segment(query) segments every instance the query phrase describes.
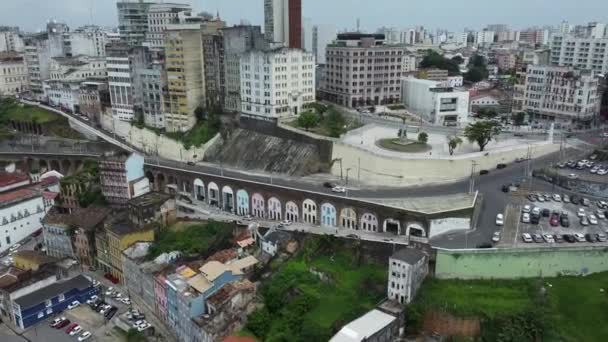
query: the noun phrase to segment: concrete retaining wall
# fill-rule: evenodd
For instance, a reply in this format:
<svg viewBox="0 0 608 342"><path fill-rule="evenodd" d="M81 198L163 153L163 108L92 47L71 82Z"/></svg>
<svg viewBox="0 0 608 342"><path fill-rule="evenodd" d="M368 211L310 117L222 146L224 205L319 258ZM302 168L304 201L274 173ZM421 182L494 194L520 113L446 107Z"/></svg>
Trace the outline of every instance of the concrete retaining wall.
<svg viewBox="0 0 608 342"><path fill-rule="evenodd" d="M350 176L353 180L358 177L368 183L374 184L399 186L426 183L444 183L460 180L470 176L472 160L477 163L477 170L485 169L490 170L495 169L498 163L511 163L517 158L526 156L528 145L523 145L519 148L476 153L450 158L431 158L425 159L422 154L419 159L398 158L376 154L358 147L340 142L334 142L332 159L342 159L342 164L334 162L331 173L338 176L347 169L351 168ZM531 144L533 159L559 150L559 145L546 142Z"/></svg>
<svg viewBox="0 0 608 342"><path fill-rule="evenodd" d="M192 147L188 150L183 147L182 143L161 135L156 134L156 132L146 129L140 129L127 122L115 120L109 115L103 115L101 125L106 130L112 132L128 141L132 145L150 155L158 155L163 158L179 161L198 161L202 160L208 148L219 138L219 134L205 144L198 148Z"/></svg>
<svg viewBox="0 0 608 342"><path fill-rule="evenodd" d="M437 249L435 276L442 279L485 279L496 278L501 279L539 277L552 277L562 275L587 275L593 273L608 271L608 248L604 246L588 247L534 248L504 249L452 250Z"/></svg>

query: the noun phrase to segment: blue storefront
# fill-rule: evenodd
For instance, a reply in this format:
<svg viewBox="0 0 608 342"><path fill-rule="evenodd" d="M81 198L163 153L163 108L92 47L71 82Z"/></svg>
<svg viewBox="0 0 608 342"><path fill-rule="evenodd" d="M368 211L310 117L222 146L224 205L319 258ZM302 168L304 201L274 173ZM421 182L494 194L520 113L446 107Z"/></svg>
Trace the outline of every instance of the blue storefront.
<svg viewBox="0 0 608 342"><path fill-rule="evenodd" d="M83 275L79 275L75 277L64 281L60 281L13 300L13 313L15 318L15 322L21 329L25 329L36 324L50 316L53 316L65 310L69 304L76 301L83 303L92 296L98 294L98 288L93 286L92 282Z"/></svg>

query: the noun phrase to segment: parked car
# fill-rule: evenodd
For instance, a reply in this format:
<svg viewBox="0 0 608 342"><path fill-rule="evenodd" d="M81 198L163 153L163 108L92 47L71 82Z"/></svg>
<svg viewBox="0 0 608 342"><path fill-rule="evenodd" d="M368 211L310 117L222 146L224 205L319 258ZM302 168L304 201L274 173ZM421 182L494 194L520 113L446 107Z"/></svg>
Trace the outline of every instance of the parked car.
<svg viewBox="0 0 608 342"><path fill-rule="evenodd" d="M605 234L599 233L601 234L596 234L596 240L599 242L606 242L608 239L608 238Z"/></svg>
<svg viewBox="0 0 608 342"><path fill-rule="evenodd" d="M500 164L497 164L496 168L499 169L503 169L507 167L507 165L503 163L498 163Z"/></svg>
<svg viewBox="0 0 608 342"><path fill-rule="evenodd" d="M598 223L597 217L594 215L592 214L588 216L588 217L590 224L595 225L599 224Z"/></svg>
<svg viewBox="0 0 608 342"><path fill-rule="evenodd" d="M114 315L117 311L118 309L119 308L113 307L104 315L106 319L110 320Z"/></svg>
<svg viewBox="0 0 608 342"><path fill-rule="evenodd" d="M522 239L525 243L529 243L533 242L531 235L528 233L523 233L522 235Z"/></svg>
<svg viewBox="0 0 608 342"><path fill-rule="evenodd" d="M548 243L555 243L555 242L554 238L552 234L544 234L543 237L544 241Z"/></svg>
<svg viewBox="0 0 608 342"><path fill-rule="evenodd" d="M337 187L332 188L332 192L339 193L345 193L346 191L346 189L345 188L340 186L335 186Z"/></svg>
<svg viewBox="0 0 608 342"><path fill-rule="evenodd" d="M582 198L581 204L584 206L588 207L590 205L590 201L586 198Z"/></svg>
<svg viewBox="0 0 608 342"><path fill-rule="evenodd" d="M532 215L535 216L540 216L541 212L541 209L538 207L534 207L531 212Z"/></svg>
<svg viewBox="0 0 608 342"><path fill-rule="evenodd" d="M568 242L569 243L575 243L577 241L575 237L573 236L575 235L568 234L564 234L563 236L564 240Z"/></svg>
<svg viewBox="0 0 608 342"><path fill-rule="evenodd" d="M530 214L528 213L523 213L522 218L522 222L525 223L530 223Z"/></svg>
<svg viewBox="0 0 608 342"><path fill-rule="evenodd" d="M606 217L604 211L598 209L595 214L597 217L597 218L602 220L606 219Z"/></svg>
<svg viewBox="0 0 608 342"><path fill-rule="evenodd" d="M531 207L530 205L524 205L523 210L522 208L523 213L530 213L532 208Z"/></svg>
<svg viewBox="0 0 608 342"><path fill-rule="evenodd" d="M549 217L551 215L551 211L548 209L546 208L541 211L543 212L541 212L543 217Z"/></svg>
<svg viewBox="0 0 608 342"><path fill-rule="evenodd" d="M498 231L496 232L494 232L492 239L492 240L494 243L498 243L500 240L501 233Z"/></svg>
<svg viewBox="0 0 608 342"><path fill-rule="evenodd" d="M546 200L543 194L537 194L536 196L538 201L541 202L541 203L546 201Z"/></svg>
<svg viewBox="0 0 608 342"><path fill-rule="evenodd" d="M146 323L143 324L137 327L137 329L140 333L141 332L151 327L151 324L146 322Z"/></svg>
<svg viewBox="0 0 608 342"><path fill-rule="evenodd" d="M56 329L62 329L69 325L70 324L70 320L69 319L65 319L55 326Z"/></svg>
<svg viewBox="0 0 608 342"><path fill-rule="evenodd" d="M88 331L85 331L83 334L78 337L78 341L84 341L91 337L92 334Z"/></svg>
<svg viewBox="0 0 608 342"><path fill-rule="evenodd" d="M248 214L249 215L245 215L243 218L244 220L249 221L253 220L254 217L252 215Z"/></svg>
<svg viewBox="0 0 608 342"><path fill-rule="evenodd" d="M489 171L484 169L485 170L480 170L479 174L481 175L485 175L489 174Z"/></svg>
<svg viewBox="0 0 608 342"><path fill-rule="evenodd" d="M553 194L552 197L553 200L557 202L561 202L562 200L561 196L558 194Z"/></svg>
<svg viewBox="0 0 608 342"><path fill-rule="evenodd" d="M330 182L324 182L323 185L324 187L332 189L330 188L333 188L337 186L337 184Z"/></svg>
<svg viewBox="0 0 608 342"><path fill-rule="evenodd" d="M574 195L571 198L571 203L575 205L578 205L580 202L580 198L578 196Z"/></svg>
<svg viewBox="0 0 608 342"><path fill-rule="evenodd" d="M577 174L571 173L567 176L568 179L575 180L579 178L579 176Z"/></svg>
<svg viewBox="0 0 608 342"><path fill-rule="evenodd" d="M66 334L67 332L68 334L74 329L79 326L77 323L75 323L71 324L66 330Z"/></svg>
<svg viewBox="0 0 608 342"><path fill-rule="evenodd" d="M574 236L575 240L578 242L585 242L585 236L579 233L575 233Z"/></svg>
<svg viewBox="0 0 608 342"><path fill-rule="evenodd" d="M528 194L527 196L528 200L532 202L536 202L538 199L538 197L534 194Z"/></svg>
<svg viewBox="0 0 608 342"><path fill-rule="evenodd" d="M599 208L604 209L608 208L608 203L604 201L600 200L601 201L597 201L597 203L596 203L598 207Z"/></svg>
<svg viewBox="0 0 608 342"><path fill-rule="evenodd" d="M566 228L570 226L569 218L566 216L561 216L560 218L560 222L561 226Z"/></svg>
<svg viewBox="0 0 608 342"><path fill-rule="evenodd" d="M564 242L564 238L560 235L556 234L553 237L555 242L558 243L562 243Z"/></svg>
<svg viewBox="0 0 608 342"><path fill-rule="evenodd" d="M90 305L91 304L95 302L99 299L97 295L94 295L90 297L86 302L86 303Z"/></svg>
<svg viewBox="0 0 608 342"><path fill-rule="evenodd" d="M562 197L562 201L565 203L570 203L570 196L566 194L565 193Z"/></svg>
<svg viewBox="0 0 608 342"><path fill-rule="evenodd" d="M77 335L83 330L81 326L77 325L76 326L76 327L72 329L69 333L70 337L71 336Z"/></svg>
<svg viewBox="0 0 608 342"><path fill-rule="evenodd" d="M552 215L549 222L551 226L556 227L560 225L560 219L559 215Z"/></svg>
<svg viewBox="0 0 608 342"><path fill-rule="evenodd" d="M586 241L592 243L596 242L596 240L595 235L589 234L590 233L586 234L585 233L585 237L584 235Z"/></svg>
<svg viewBox="0 0 608 342"><path fill-rule="evenodd" d="M586 217L588 216L585 216L581 217L580 225L581 224L583 226L588 226L590 223L588 218Z"/></svg>
<svg viewBox="0 0 608 342"><path fill-rule="evenodd" d="M78 301L73 301L72 303L68 305L67 309L70 310L79 306L80 304L80 302Z"/></svg>
<svg viewBox="0 0 608 342"><path fill-rule="evenodd" d="M582 217L586 216L585 209L583 208L579 208L577 214L577 216Z"/></svg>
<svg viewBox="0 0 608 342"><path fill-rule="evenodd" d="M539 234L533 234L532 237L535 243L540 243L544 242L544 241L543 237Z"/></svg>
<svg viewBox="0 0 608 342"><path fill-rule="evenodd" d="M498 213L500 214L497 214L496 219L496 224L497 226L501 226L504 225L504 217L502 213Z"/></svg>

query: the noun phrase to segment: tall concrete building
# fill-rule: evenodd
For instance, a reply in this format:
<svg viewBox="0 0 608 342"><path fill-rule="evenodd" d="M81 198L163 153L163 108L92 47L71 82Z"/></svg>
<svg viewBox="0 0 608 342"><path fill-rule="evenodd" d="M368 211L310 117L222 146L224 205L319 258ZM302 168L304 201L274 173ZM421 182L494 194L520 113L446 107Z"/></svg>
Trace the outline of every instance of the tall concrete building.
<svg viewBox="0 0 608 342"><path fill-rule="evenodd" d="M125 41L128 45L133 46L141 45L146 38L146 34L148 31L148 12L151 5L155 4L155 2L145 2L142 0L134 0L132 1L126 0L116 2L118 14L118 25L121 40Z"/></svg>
<svg viewBox="0 0 608 342"><path fill-rule="evenodd" d="M204 68L205 100L205 106L210 109L217 110L221 110L224 103L225 84L224 71L224 41L222 35L222 30L225 26L225 22L221 21L218 16L216 19L205 21L201 27L202 31L203 58Z"/></svg>
<svg viewBox="0 0 608 342"><path fill-rule="evenodd" d="M168 25L178 24L180 21L180 14L190 15L192 11L190 4L168 3L159 3L157 4L151 4L148 9L147 16L147 30L144 45L156 49L160 49L164 47L164 40L163 33L166 29Z"/></svg>
<svg viewBox="0 0 608 342"><path fill-rule="evenodd" d="M543 65L528 65L521 90L514 93L514 108L531 114L530 120L554 122L563 127L571 125L589 123L598 115L601 99L601 94L599 90L599 77L595 71L577 69L570 67L566 67Z"/></svg>
<svg viewBox="0 0 608 342"><path fill-rule="evenodd" d="M14 52L0 52L0 96L12 95L16 95L27 90L29 86L27 70L23 56L20 55Z"/></svg>
<svg viewBox="0 0 608 342"><path fill-rule="evenodd" d="M317 64L325 64L326 60L325 58L327 45L331 44L337 37L337 31L333 25L324 24L322 25L317 25L313 26L312 39L312 52L315 58Z"/></svg>
<svg viewBox="0 0 608 342"><path fill-rule="evenodd" d="M406 64L406 50L404 45L391 45L385 44L385 37L381 34L344 33L337 36L337 40L326 48L326 65L324 78L320 87L320 96L324 99L344 106L353 107L397 103L401 102L401 79L404 75Z"/></svg>
<svg viewBox="0 0 608 342"><path fill-rule="evenodd" d="M224 63L223 68L224 78L224 111L229 112L239 112L241 109L241 97L240 58L242 54L253 49L262 50L268 48L268 43L266 42L259 26L242 25L240 26L235 26L222 29L223 44L224 52Z"/></svg>
<svg viewBox="0 0 608 342"><path fill-rule="evenodd" d="M272 42L281 43L286 46L292 48L303 48L302 39L302 0L264 0L264 19L266 39Z"/></svg>
<svg viewBox="0 0 608 342"><path fill-rule="evenodd" d="M82 55L93 56L105 56L105 47L108 41L106 32L101 28L97 26L85 26L75 30L75 31L69 33L68 38L68 43L67 54L74 56Z"/></svg>
<svg viewBox="0 0 608 342"><path fill-rule="evenodd" d="M166 86L166 72L164 66L164 56L161 54L156 54L150 63L145 63L135 69L135 79L137 83L134 88L138 98L141 99L141 106L144 122L148 126L158 128L165 128L163 90Z"/></svg>
<svg viewBox="0 0 608 342"><path fill-rule="evenodd" d="M165 65L167 73L167 92L165 98L165 127L168 132L186 131L193 127L196 123L194 112L196 108L205 104L204 64L202 42L202 32L200 24L187 24L185 25L169 25L165 33L165 50L166 56Z"/></svg>
<svg viewBox="0 0 608 342"><path fill-rule="evenodd" d="M570 66L585 69L593 70L602 73L608 73L608 38L582 38L571 35L558 34L553 36L550 45L551 51L550 60L551 64L562 66Z"/></svg>
<svg viewBox="0 0 608 342"><path fill-rule="evenodd" d="M281 48L268 51L251 51L241 56L241 87L242 113L251 115L275 118L301 114L304 105L315 102L315 71L314 56L310 53L297 49Z"/></svg>
<svg viewBox="0 0 608 342"><path fill-rule="evenodd" d="M19 31L18 27L12 27L0 26L0 52L24 52L24 42L22 37Z"/></svg>

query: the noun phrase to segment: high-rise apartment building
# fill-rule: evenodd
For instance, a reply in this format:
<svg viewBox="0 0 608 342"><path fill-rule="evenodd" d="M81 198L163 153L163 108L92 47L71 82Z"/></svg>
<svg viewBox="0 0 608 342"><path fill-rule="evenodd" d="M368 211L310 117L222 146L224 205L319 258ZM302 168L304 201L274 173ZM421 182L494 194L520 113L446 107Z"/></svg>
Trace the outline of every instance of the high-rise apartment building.
<svg viewBox="0 0 608 342"><path fill-rule="evenodd" d="M75 30L75 31L69 33L68 38L68 49L67 54L74 56L82 55L93 56L105 56L105 47L108 42L107 34L104 30L97 26L85 26Z"/></svg>
<svg viewBox="0 0 608 342"><path fill-rule="evenodd" d="M324 78L320 87L321 96L326 100L342 105L350 107L396 103L400 102L401 94L401 79L404 75L406 62L405 60L406 50L404 45L386 45L382 34L344 33L338 35L336 41L326 47L326 65Z"/></svg>
<svg viewBox="0 0 608 342"><path fill-rule="evenodd" d="M551 53L550 60L551 64L562 66L572 66L578 68L592 70L603 73L608 73L608 38L582 38L569 35L558 34L553 36L551 42Z"/></svg>
<svg viewBox="0 0 608 342"><path fill-rule="evenodd" d="M281 48L268 51L251 51L241 56L241 87L242 113L251 115L275 118L300 114L304 105L315 101L315 64L313 55L300 49Z"/></svg>
<svg viewBox="0 0 608 342"><path fill-rule="evenodd" d="M495 32L493 31L480 31L476 33L475 38L475 43L479 46L489 45L493 43L494 41L495 36Z"/></svg>
<svg viewBox="0 0 608 342"><path fill-rule="evenodd" d="M265 34L267 39L272 42L282 43L284 45L291 48L303 48L302 39L302 0L264 0L264 12Z"/></svg>
<svg viewBox="0 0 608 342"><path fill-rule="evenodd" d="M43 86L42 82L50 77L50 72L49 68L53 57L59 57L66 56L67 52L66 36L70 33L66 24L54 22L47 23L47 32L36 34L27 39L25 45L25 56L28 72L28 76L30 84L30 89L34 96L43 100Z"/></svg>
<svg viewBox="0 0 608 342"><path fill-rule="evenodd" d="M12 95L16 95L27 90L29 86L27 70L23 56L20 55L14 52L0 52L0 96Z"/></svg>
<svg viewBox="0 0 608 342"><path fill-rule="evenodd" d="M0 26L0 52L24 52L24 42L22 37L19 31L18 27L12 27Z"/></svg>
<svg viewBox="0 0 608 342"><path fill-rule="evenodd" d="M525 42L533 46L540 45L547 45L549 42L549 30L545 29L537 29L533 28L533 29L524 30L519 32L519 42Z"/></svg>
<svg viewBox="0 0 608 342"><path fill-rule="evenodd" d="M204 66L202 42L202 32L200 24L187 24L183 25L169 25L165 33L165 51L166 57L165 64L167 75L167 93L165 97L165 127L168 132L184 131L188 130L194 126L196 122L194 112L196 108L205 104Z"/></svg>
<svg viewBox="0 0 608 342"><path fill-rule="evenodd" d="M191 15L192 9L189 4L169 3L159 3L157 4L151 4L148 9L147 16L147 26L148 24L144 45L156 49L160 49L164 47L164 40L163 33L166 29L168 25L178 24L179 22L180 14Z"/></svg>
<svg viewBox="0 0 608 342"><path fill-rule="evenodd" d="M216 110L221 109L224 103L225 84L224 71L224 40L222 36L222 30L226 24L218 18L205 21L201 28L203 32L202 35L203 55L204 69L205 98L205 107Z"/></svg>
<svg viewBox="0 0 608 342"><path fill-rule="evenodd" d="M239 112L241 109L241 98L240 59L242 54L253 49L263 50L268 47L268 43L266 42L259 26L241 25L222 29L223 44L224 52L224 63L223 68L224 78L224 111L229 112Z"/></svg>
<svg viewBox="0 0 608 342"><path fill-rule="evenodd" d="M601 95L598 89L599 85L599 79L596 72L588 70L583 70L566 67L543 65L527 65L525 77L521 81L524 86L514 92L514 108L532 114L531 119L538 121L551 121L563 126L588 122L595 118L598 113L601 100Z"/></svg>
<svg viewBox="0 0 608 342"><path fill-rule="evenodd" d="M120 38L130 46L134 46L141 45L146 38L146 34L148 31L148 12L151 5L155 4L154 2L134 1L123 0L117 2L118 19Z"/></svg>

